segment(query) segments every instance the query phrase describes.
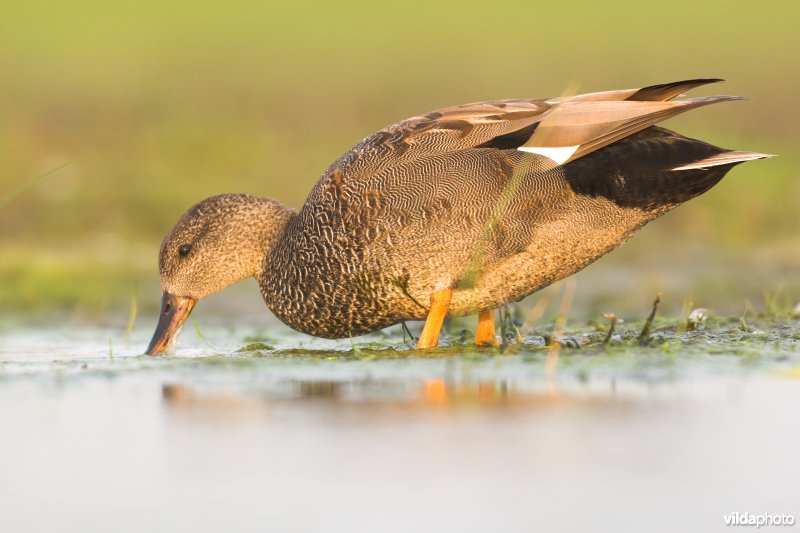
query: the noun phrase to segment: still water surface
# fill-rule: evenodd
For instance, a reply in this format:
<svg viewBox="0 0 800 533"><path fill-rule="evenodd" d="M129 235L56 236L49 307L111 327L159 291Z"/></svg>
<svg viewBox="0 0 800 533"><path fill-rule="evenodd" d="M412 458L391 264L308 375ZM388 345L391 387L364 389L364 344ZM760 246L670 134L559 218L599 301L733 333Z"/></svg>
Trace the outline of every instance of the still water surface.
<svg viewBox="0 0 800 533"><path fill-rule="evenodd" d="M282 343L330 351L290 356L207 355L213 351L187 332L178 358L149 358L135 355L148 341L144 331L110 356L106 332L84 328L77 330L3 332L0 347L0 521L1 531L424 531L725 531L723 515L733 512L792 513L800 519L800 422L800 355L797 351L763 356L663 354L656 350L630 354L585 356L580 351L562 354L554 378L547 378L543 354L449 356L437 358L349 358L350 342L314 342L287 334ZM203 331L218 352L230 353L248 332Z"/></svg>

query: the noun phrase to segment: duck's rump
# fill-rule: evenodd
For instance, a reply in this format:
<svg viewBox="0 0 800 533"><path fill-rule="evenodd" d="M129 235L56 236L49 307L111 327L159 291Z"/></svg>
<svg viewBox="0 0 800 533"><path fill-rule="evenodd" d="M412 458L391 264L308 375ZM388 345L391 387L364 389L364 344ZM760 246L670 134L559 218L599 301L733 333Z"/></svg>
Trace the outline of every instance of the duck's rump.
<svg viewBox="0 0 800 533"><path fill-rule="evenodd" d="M657 126L652 126L644 130L562 167L571 190L578 195L604 198L623 208L636 208L646 211L669 209L705 192L721 180L732 167L749 159L765 156L751 152L726 150Z"/></svg>
<svg viewBox="0 0 800 533"><path fill-rule="evenodd" d="M343 337L370 332L404 320L424 319L431 292L452 287L451 315L462 315L516 301L557 280L574 273L619 245L640 226L715 185L737 161L724 161L727 151L658 127L650 127L560 167L541 155L520 151L513 146L484 146L410 160L338 191L335 174L317 194L328 201L307 201L281 245L283 256L301 259L282 269L283 281L268 283L281 293L281 287L291 286L294 294L271 294L274 313L292 327L321 337Z"/></svg>

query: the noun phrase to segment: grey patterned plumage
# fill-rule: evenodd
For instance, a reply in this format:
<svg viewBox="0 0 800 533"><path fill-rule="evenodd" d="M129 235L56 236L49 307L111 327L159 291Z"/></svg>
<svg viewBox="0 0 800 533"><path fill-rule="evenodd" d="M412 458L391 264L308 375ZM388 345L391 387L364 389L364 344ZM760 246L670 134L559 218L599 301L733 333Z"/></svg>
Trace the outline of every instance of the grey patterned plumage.
<svg viewBox="0 0 800 533"><path fill-rule="evenodd" d="M244 195L223 195L203 200L182 217L164 241L159 255L166 308L148 353L159 353L185 317L175 317L176 305L197 300L248 276L256 276L265 302L280 320L297 330L321 337L338 338L364 334L402 321L426 318L432 293L452 289L447 314L455 316L490 310L520 299L584 267L625 241L637 228L714 186L735 164L767 155L721 149L652 125L688 109L733 98L721 97L668 101L689 88L716 80L690 80L652 87L544 100L504 100L449 108L396 123L363 140L325 171L298 213L272 201Z"/></svg>

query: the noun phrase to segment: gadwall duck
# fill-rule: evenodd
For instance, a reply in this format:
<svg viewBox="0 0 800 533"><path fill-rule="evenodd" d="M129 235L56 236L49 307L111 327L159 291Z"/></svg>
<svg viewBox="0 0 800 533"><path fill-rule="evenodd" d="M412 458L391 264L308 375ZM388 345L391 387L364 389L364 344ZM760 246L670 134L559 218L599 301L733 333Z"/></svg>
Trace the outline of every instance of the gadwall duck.
<svg viewBox="0 0 800 533"><path fill-rule="evenodd" d="M343 338L365 334L406 320L426 320L417 347L435 347L444 318L478 313L477 345L496 345L493 311L574 273L618 246L643 225L712 187L738 162L770 157L766 154L722 149L653 125L683 112L714 103L741 99L732 95L672 100L691 88L722 80L695 79L640 88L551 98L490 101L447 108L398 122L364 139L335 162L323 174L298 212L273 200L241 194L224 194L203 200L185 213L161 244L159 261L163 298L159 323L146 353L159 354L170 344L197 301L245 278L255 276L267 306L285 324L304 333L327 338Z"/></svg>

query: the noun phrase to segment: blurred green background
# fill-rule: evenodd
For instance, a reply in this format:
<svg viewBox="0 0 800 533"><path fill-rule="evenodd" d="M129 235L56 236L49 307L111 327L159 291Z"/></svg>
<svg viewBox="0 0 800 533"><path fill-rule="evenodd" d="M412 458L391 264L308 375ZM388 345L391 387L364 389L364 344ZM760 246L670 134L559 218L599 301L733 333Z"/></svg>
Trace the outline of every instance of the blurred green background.
<svg viewBox="0 0 800 533"><path fill-rule="evenodd" d="M157 251L161 238L185 209L203 197L222 192L249 192L299 206L323 169L360 139L387 124L439 107L486 99L554 96L567 90L582 92L632 87L693 77L723 77L729 82L695 92L748 95L753 99L699 110L670 121L666 126L721 146L780 154L778 158L741 165L713 190L648 227L632 241L578 276L578 306L584 311L646 309L656 289L667 292L666 304L678 309L685 300L731 313L765 305L763 296L792 306L800 296L800 157L798 150L800 116L799 3L791 1L769 2L763 10L728 2L612 3L614 4L523 2L207 2L19 2L7 5L0 21L0 205L0 279L0 314L24 317L46 311L93 317L127 314L132 292L138 287L140 310L153 311L158 303ZM36 185L34 179L69 161L75 163ZM262 305L253 286L247 286L249 306Z"/></svg>

